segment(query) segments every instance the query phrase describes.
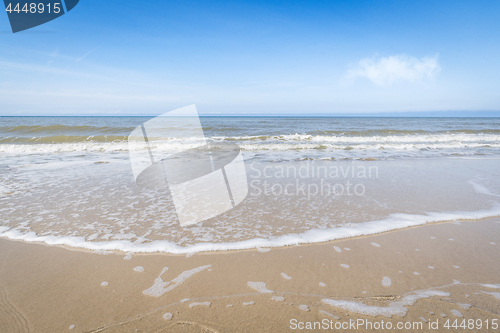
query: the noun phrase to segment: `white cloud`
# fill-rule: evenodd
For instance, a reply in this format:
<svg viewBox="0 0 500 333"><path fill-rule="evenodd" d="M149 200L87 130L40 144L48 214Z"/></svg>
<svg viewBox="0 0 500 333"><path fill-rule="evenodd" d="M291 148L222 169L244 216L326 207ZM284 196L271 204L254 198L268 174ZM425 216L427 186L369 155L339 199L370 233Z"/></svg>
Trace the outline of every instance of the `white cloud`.
<svg viewBox="0 0 500 333"><path fill-rule="evenodd" d="M378 58L366 58L359 61L356 68L349 70L345 77L349 82L359 77L363 77L367 78L377 85L384 86L388 86L394 83L403 81L410 82L414 82L421 81L425 79L433 79L441 69L438 63L438 55L431 57L425 57L420 59L402 54L398 55Z"/></svg>

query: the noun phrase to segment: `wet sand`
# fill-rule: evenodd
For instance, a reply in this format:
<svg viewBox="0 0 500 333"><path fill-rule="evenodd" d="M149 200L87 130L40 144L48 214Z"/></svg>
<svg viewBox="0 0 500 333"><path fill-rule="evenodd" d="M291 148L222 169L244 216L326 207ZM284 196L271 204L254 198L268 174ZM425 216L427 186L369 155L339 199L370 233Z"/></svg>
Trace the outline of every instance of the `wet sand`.
<svg viewBox="0 0 500 333"><path fill-rule="evenodd" d="M483 328L452 329L451 331L499 331L491 328L492 319L500 320L500 217L478 221L434 224L375 235L316 244L279 248L197 254L192 256L161 254L94 253L59 247L0 239L0 332L277 332L300 331L300 323L328 323L334 332L336 324L361 319L374 323L391 322L395 327L398 322L422 323L422 329L408 329L403 331L444 331L445 320L466 319L482 320ZM429 330L427 325L439 319L439 330ZM363 326L359 326L358 331L385 331ZM317 327L311 331L329 331ZM486 330L486 319L491 327Z"/></svg>

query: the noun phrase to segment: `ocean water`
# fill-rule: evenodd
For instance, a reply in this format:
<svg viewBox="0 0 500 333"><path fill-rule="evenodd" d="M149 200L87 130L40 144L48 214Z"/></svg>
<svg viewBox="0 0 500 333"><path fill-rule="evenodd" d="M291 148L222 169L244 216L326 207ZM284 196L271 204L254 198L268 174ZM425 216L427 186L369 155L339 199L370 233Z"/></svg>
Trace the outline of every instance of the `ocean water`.
<svg viewBox="0 0 500 333"><path fill-rule="evenodd" d="M500 216L500 118L322 118L288 117L201 117L205 137L211 142L237 144L243 152L248 179L249 193L244 201L234 208L216 217L188 227L181 228L169 190L149 190L136 185L132 174L127 138L131 131L152 117L0 117L0 236L29 241L39 241L97 250L103 249L133 252L164 252L179 253L292 245L370 234L434 222ZM150 140L151 147L173 151L189 148L198 138L161 137Z"/></svg>

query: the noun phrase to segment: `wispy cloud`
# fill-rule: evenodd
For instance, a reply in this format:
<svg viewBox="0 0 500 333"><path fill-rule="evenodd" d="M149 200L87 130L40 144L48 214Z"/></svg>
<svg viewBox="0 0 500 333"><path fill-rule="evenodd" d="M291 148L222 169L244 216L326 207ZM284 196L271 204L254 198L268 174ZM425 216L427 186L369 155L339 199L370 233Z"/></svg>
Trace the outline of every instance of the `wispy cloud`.
<svg viewBox="0 0 500 333"><path fill-rule="evenodd" d="M438 55L431 57L425 57L421 59L402 54L393 56L365 58L359 61L356 67L348 71L343 80L351 82L360 77L367 78L377 85L382 86L388 86L398 82L415 82L427 79L433 79L441 69L438 62Z"/></svg>
<svg viewBox="0 0 500 333"><path fill-rule="evenodd" d="M75 60L75 63L78 63L79 62L86 57L91 53L97 49L97 48L94 49L87 52L87 53L80 57ZM74 64L72 64L68 66L65 68L68 69Z"/></svg>
<svg viewBox="0 0 500 333"><path fill-rule="evenodd" d="M91 50L81 57L75 60L77 61L74 62L78 62L80 61L91 53L97 49L98 48L93 48L95 49Z"/></svg>

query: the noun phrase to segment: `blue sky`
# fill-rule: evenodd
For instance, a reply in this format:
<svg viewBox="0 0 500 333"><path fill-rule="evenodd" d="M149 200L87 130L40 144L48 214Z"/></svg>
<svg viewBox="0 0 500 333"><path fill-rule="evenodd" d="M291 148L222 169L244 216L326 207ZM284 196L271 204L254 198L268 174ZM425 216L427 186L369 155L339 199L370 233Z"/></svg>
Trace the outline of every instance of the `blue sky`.
<svg viewBox="0 0 500 333"><path fill-rule="evenodd" d="M169 1L81 1L72 11L50 23L12 35L6 13L0 15L0 115L154 115L194 103L201 114L287 114L427 111L500 110L500 1L413 1L372 1L348 2L326 1L232 1L223 2Z"/></svg>

